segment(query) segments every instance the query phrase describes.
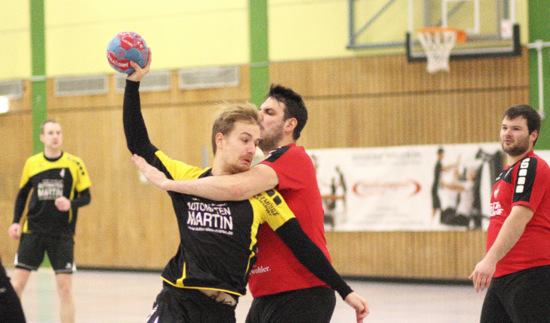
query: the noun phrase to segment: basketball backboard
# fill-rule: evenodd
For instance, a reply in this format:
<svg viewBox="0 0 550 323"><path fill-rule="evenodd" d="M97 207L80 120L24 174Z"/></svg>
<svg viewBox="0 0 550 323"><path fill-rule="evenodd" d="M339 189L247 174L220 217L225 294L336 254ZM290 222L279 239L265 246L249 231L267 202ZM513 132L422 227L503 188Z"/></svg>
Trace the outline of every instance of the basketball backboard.
<svg viewBox="0 0 550 323"><path fill-rule="evenodd" d="M427 27L451 27L463 30L466 34L467 41L463 43L456 43L450 54L450 59L463 58L474 58L488 56L513 56L522 54L519 36L519 26L516 22L516 15L515 0L408 0L408 30L406 38L406 48L408 60L413 61L426 60L426 54L418 39L418 30Z"/></svg>

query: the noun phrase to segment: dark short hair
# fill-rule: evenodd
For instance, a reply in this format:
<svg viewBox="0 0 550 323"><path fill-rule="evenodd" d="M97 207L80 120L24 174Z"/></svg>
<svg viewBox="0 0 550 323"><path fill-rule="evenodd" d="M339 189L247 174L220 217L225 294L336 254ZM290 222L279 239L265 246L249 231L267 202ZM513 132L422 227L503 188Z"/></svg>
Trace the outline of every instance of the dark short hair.
<svg viewBox="0 0 550 323"><path fill-rule="evenodd" d="M529 133L530 135L535 129L540 137L541 117L539 113L533 108L529 105L525 104L519 104L511 107L505 111L503 117L507 117L510 119L514 119L521 116L527 120L527 124ZM538 139L538 135L534 143L535 144Z"/></svg>
<svg viewBox="0 0 550 323"><path fill-rule="evenodd" d="M218 116L214 122L212 130L212 145L214 156L216 153L216 142L215 138L217 133L221 133L226 135L232 131L236 122L240 121L252 124L260 125L258 110L256 106L252 104L241 104L243 105L235 104L225 103L220 106L224 109Z"/></svg>
<svg viewBox="0 0 550 323"><path fill-rule="evenodd" d="M293 139L296 140L300 137L301 133L307 122L308 116L307 109L301 95L300 95L291 89L278 85L272 84L270 90L266 97L271 97L275 99L280 102L285 104L286 108L284 112L284 120L291 118L295 118L297 121L297 125L293 132Z"/></svg>

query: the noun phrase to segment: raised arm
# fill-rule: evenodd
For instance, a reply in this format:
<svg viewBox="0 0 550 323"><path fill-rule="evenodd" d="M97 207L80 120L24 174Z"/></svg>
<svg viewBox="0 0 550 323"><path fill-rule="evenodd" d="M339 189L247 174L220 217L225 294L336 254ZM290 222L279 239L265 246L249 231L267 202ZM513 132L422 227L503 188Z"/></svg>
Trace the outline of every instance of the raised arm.
<svg viewBox="0 0 550 323"><path fill-rule="evenodd" d="M142 69L137 63L129 62L136 70L133 74L129 75L126 81L126 85L124 97L123 110L123 124L128 148L132 154L137 154L144 157L147 161L151 162L154 158L154 154L157 149L151 144L142 114L140 100L139 87L141 79L148 73L151 62L151 56L150 54L148 64Z"/></svg>
<svg viewBox="0 0 550 323"><path fill-rule="evenodd" d="M356 310L357 322L362 322L369 312L369 308L365 299L351 289L332 266L324 254L309 238L302 230L297 220L294 218L289 220L275 231L275 232L291 250L299 261L311 272L317 277L336 290L345 302Z"/></svg>

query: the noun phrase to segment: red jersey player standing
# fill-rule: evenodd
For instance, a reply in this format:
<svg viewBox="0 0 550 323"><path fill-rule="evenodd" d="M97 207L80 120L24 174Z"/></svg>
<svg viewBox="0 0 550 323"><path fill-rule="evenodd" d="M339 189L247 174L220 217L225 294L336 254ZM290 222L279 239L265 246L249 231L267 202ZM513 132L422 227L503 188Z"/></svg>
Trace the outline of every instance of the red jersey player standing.
<svg viewBox="0 0 550 323"><path fill-rule="evenodd" d="M295 145L307 120L307 110L301 96L292 90L281 86L272 86L260 111L262 129L262 139L259 146L268 157L248 171L233 175L219 176L214 180L203 178L196 180L175 181L164 178L147 177L149 181L160 189L189 194L219 201L248 199L256 194L274 188L279 191L295 215L302 229L317 246L329 257L324 233L322 200L318 188L313 162L303 147ZM251 272L249 287L254 299L247 318L247 323L262 322L330 322L336 302L334 291L316 277L303 266L270 228L262 225L258 238L258 248L257 263ZM345 297L345 301L356 310L357 322L362 322L369 312L366 300L354 292Z"/></svg>
<svg viewBox="0 0 550 323"><path fill-rule="evenodd" d="M547 322L550 316L550 169L547 163L533 152L533 148L538 138L541 125L541 119L537 111L527 105L518 105L510 108L505 112L500 132L500 137L503 149L508 155L508 165L495 181L491 198L491 215L487 239L487 254L476 266L471 276L476 292L488 288L481 314L481 322Z"/></svg>

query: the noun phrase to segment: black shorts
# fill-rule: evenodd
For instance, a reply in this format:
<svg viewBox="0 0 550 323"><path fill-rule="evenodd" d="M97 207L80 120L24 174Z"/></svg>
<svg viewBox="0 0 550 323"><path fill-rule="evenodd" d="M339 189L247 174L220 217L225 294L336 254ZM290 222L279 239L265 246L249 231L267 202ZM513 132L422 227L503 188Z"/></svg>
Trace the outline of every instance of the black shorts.
<svg viewBox="0 0 550 323"><path fill-rule="evenodd" d="M6 273L0 259L0 322L11 323L24 323L26 322L20 301L15 291L12 286L9 278Z"/></svg>
<svg viewBox="0 0 550 323"><path fill-rule="evenodd" d="M236 306L232 306L217 302L204 294L201 291L193 289L179 288L164 283L164 287L157 297L153 306L153 309L146 322L154 323L158 322L199 323L232 323L236 322L235 313Z"/></svg>
<svg viewBox="0 0 550 323"><path fill-rule="evenodd" d="M73 237L52 236L29 233L24 233L21 237L19 246L14 263L16 268L31 270L37 270L44 259L45 251L48 256L55 273L73 273L76 269L74 262L74 242Z"/></svg>
<svg viewBox="0 0 550 323"><path fill-rule="evenodd" d="M482 309L481 318L480 322L485 323L528 322L550 322L550 266L543 266L527 269L519 272L496 278L493 278L486 294Z"/></svg>
<svg viewBox="0 0 550 323"><path fill-rule="evenodd" d="M289 323L293 322L308 323L329 323L333 314L336 303L336 299L334 290L324 287L316 287L312 288L297 290L254 298L245 323Z"/></svg>

